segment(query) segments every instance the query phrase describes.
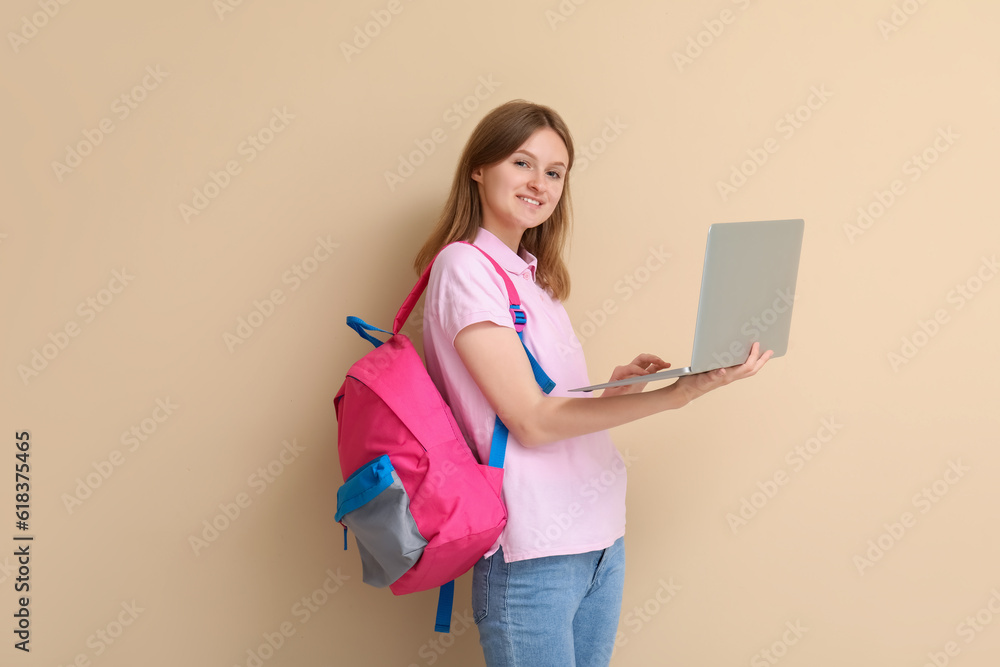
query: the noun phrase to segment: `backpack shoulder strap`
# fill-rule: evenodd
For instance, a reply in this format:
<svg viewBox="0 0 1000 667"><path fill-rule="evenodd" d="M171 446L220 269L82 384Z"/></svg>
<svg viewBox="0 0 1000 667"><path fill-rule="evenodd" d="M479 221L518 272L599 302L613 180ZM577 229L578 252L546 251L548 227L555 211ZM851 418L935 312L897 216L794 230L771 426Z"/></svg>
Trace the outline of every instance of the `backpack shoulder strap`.
<svg viewBox="0 0 1000 667"><path fill-rule="evenodd" d="M508 294L509 306L515 329L520 339L531 366L535 380L545 393L550 393L556 384L547 375L524 343L523 331L527 322L527 315L521 307L519 294L507 273L492 257L481 248L469 243L481 252L491 263L504 282ZM500 462L498 467L502 467L502 456Z"/></svg>
<svg viewBox="0 0 1000 667"><path fill-rule="evenodd" d="M485 251L481 248L473 244L469 243L483 254L490 262L503 281L508 295L509 306L514 323L516 332L521 335L526 324L527 320L526 313L521 309L519 293L505 270Z"/></svg>
<svg viewBox="0 0 1000 667"><path fill-rule="evenodd" d="M410 314L423 293L429 281L429 275L435 260L432 260L424 270L417 282L399 309L393 323L392 332L394 335L400 332Z"/></svg>
<svg viewBox="0 0 1000 667"><path fill-rule="evenodd" d="M523 331L527 323L527 315L521 306L519 293L505 270L485 251L472 243L461 241L479 250L487 258L503 281L507 293L510 311L515 330L527 355L535 380L545 393L549 393L555 388L555 383L545 372L524 343ZM348 317L347 323L363 337L377 347L382 343L368 332L377 331L394 335L399 333L427 286L431 269L437 256L433 260L425 269L397 312L391 333L374 327L355 317Z"/></svg>
<svg viewBox="0 0 1000 667"><path fill-rule="evenodd" d="M502 279L507 292L509 304L517 333L521 334L526 323L526 317L520 306L520 297L513 283L507 274L491 256L479 247L467 241L460 242L477 249L488 259ZM393 334L399 333L414 308L425 290L429 280L429 275L437 255L425 269L398 311L393 324Z"/></svg>

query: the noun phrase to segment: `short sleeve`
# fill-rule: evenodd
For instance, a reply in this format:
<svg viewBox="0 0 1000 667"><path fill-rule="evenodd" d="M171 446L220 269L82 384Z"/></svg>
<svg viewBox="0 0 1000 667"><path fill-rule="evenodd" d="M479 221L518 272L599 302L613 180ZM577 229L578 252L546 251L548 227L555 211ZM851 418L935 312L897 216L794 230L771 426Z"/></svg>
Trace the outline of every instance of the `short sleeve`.
<svg viewBox="0 0 1000 667"><path fill-rule="evenodd" d="M486 257L475 248L464 244L452 244L439 253L431 270L425 304L426 315L434 319L444 337L453 345L455 337L463 329L473 324L486 321L512 328L513 324L509 309L509 301L502 278Z"/></svg>

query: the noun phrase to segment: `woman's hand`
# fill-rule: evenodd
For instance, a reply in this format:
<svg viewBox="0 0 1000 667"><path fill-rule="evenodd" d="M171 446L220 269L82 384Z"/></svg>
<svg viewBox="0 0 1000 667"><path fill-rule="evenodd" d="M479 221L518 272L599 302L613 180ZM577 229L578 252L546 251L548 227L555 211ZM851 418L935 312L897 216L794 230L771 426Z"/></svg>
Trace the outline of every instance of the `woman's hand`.
<svg viewBox="0 0 1000 667"><path fill-rule="evenodd" d="M654 355L644 353L637 356L629 365L615 367L609 382L613 382L632 377L645 375L669 368L671 364ZM607 388L602 392L601 397L641 392L647 383L636 383L631 385Z"/></svg>
<svg viewBox="0 0 1000 667"><path fill-rule="evenodd" d="M773 350L768 350L762 354L759 353L759 342L753 342L747 359L744 363L726 368L721 368L706 372L681 377L673 386L683 391L690 401L708 392L740 379L751 377L759 371L773 355Z"/></svg>

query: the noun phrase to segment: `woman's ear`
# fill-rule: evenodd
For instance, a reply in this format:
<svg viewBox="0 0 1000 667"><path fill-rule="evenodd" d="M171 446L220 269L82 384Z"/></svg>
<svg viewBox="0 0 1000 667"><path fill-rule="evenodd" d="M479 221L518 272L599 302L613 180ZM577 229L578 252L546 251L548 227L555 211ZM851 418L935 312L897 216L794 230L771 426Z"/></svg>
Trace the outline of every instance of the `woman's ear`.
<svg viewBox="0 0 1000 667"><path fill-rule="evenodd" d="M483 183L483 167L478 167L471 172L471 179L479 183Z"/></svg>

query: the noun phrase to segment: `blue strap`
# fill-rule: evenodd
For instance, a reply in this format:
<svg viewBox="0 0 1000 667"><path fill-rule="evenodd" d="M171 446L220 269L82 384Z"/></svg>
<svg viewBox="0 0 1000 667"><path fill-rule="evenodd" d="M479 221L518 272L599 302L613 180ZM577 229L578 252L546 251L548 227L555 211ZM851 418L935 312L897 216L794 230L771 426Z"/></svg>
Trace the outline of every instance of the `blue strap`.
<svg viewBox="0 0 1000 667"><path fill-rule="evenodd" d="M384 342L367 333L370 331L377 331L391 335L393 333L368 324L359 318L354 316L347 316L347 325L356 331L360 336L373 344L376 349Z"/></svg>
<svg viewBox="0 0 1000 667"><path fill-rule="evenodd" d="M530 351L524 343L522 334L518 333L519 337L521 338L522 346L528 357L533 373L535 379L542 391L547 394L551 392L555 387L555 383L545 372L541 367Z"/></svg>
<svg viewBox="0 0 1000 667"><path fill-rule="evenodd" d="M439 598L436 616L435 627L435 631L443 633L449 633L453 605L454 589L454 580L442 585L439 590Z"/></svg>
<svg viewBox="0 0 1000 667"><path fill-rule="evenodd" d="M495 421L490 450L490 455L488 465L495 468L503 468L504 464L505 454L509 431L497 414Z"/></svg>
<svg viewBox="0 0 1000 667"><path fill-rule="evenodd" d="M489 467L503 468L504 464L506 447L509 435L509 431L497 414L495 421L490 450ZM524 344L522 338L522 344L530 362L535 379L544 393L549 394L555 386L555 382L550 379Z"/></svg>

